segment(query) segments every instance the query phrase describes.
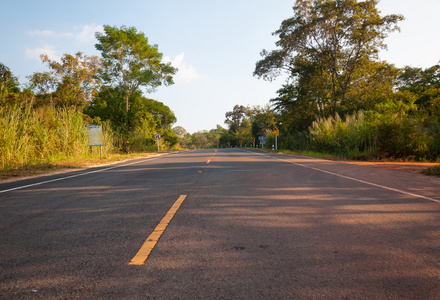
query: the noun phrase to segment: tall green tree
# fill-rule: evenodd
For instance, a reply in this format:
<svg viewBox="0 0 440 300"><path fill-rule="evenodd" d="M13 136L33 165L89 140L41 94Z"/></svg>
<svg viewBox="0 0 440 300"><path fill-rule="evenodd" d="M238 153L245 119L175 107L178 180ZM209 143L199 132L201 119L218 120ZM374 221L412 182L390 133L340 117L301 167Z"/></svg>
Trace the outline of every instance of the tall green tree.
<svg viewBox="0 0 440 300"><path fill-rule="evenodd" d="M125 104L125 110L128 115L130 108L130 104L131 96L141 87L145 87L148 91L153 90L162 84L169 85L173 84L172 76L177 72L176 68L172 67L170 63L162 63L162 54L158 50L158 46L149 44L148 39L142 32L138 32L136 28L123 26L120 27L105 25L103 33L99 32L95 34L98 42L95 46L97 50L101 52L102 57L104 61L102 74L101 74L104 84L111 87L119 87L124 94Z"/></svg>
<svg viewBox="0 0 440 300"><path fill-rule="evenodd" d="M339 106L346 105L347 92L358 78L360 69L364 68L370 61L375 60L380 49L385 48L384 40L388 33L398 29L397 22L404 19L401 15L388 15L382 17L376 7L378 0L357 1L353 0L296 0L294 8L294 16L283 21L280 28L274 34L280 38L275 44L280 48L269 52L264 49L261 53L263 59L257 62L254 75L270 81L286 71L292 82L302 77L318 86L321 92L318 96L323 98L322 103L330 102L334 113Z"/></svg>

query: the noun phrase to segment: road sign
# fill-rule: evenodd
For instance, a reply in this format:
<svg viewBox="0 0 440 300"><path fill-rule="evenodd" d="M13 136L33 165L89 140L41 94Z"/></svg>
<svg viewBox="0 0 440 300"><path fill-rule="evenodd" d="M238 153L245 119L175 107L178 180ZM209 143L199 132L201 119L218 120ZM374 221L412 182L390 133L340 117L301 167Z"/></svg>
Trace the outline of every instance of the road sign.
<svg viewBox="0 0 440 300"><path fill-rule="evenodd" d="M157 142L158 153L159 151L160 153L160 143L161 135L159 134L155 134L155 138Z"/></svg>
<svg viewBox="0 0 440 300"><path fill-rule="evenodd" d="M266 136L259 136L260 145L261 144L263 145L266 144Z"/></svg>
<svg viewBox="0 0 440 300"><path fill-rule="evenodd" d="M100 157L102 158L103 135L102 129L102 125L89 125L87 126L88 136L89 146L91 151L91 155L93 158L93 147L95 146L99 146L100 148Z"/></svg>
<svg viewBox="0 0 440 300"><path fill-rule="evenodd" d="M95 146L102 146L103 144L103 140L102 125L89 125L87 126L88 134L89 145L90 147Z"/></svg>
<svg viewBox="0 0 440 300"><path fill-rule="evenodd" d="M239 143L242 144L242 140L239 140Z"/></svg>
<svg viewBox="0 0 440 300"><path fill-rule="evenodd" d="M275 150L277 150L277 138L279 135L279 130L277 130L271 133L275 135Z"/></svg>
<svg viewBox="0 0 440 300"><path fill-rule="evenodd" d="M255 142L255 138L252 138L252 142Z"/></svg>

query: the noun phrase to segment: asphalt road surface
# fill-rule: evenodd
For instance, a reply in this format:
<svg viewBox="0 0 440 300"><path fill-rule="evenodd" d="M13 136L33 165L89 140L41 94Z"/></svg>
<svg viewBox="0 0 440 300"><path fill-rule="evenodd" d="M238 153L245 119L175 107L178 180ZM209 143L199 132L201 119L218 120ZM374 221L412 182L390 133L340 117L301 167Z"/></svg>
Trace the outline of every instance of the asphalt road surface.
<svg viewBox="0 0 440 300"><path fill-rule="evenodd" d="M440 180L419 175L317 159L236 149L189 151L80 171L0 184L0 299L440 299ZM156 238L160 237L149 255L141 258L139 264L130 264L141 248ZM180 207L170 209L180 198Z"/></svg>

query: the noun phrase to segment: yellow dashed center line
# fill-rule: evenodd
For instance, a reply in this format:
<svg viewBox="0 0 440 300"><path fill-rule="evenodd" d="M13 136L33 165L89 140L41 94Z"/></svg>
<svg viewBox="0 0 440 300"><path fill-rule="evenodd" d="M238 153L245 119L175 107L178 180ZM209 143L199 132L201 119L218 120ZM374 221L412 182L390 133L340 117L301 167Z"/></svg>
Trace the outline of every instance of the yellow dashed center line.
<svg viewBox="0 0 440 300"><path fill-rule="evenodd" d="M211 161L211 160L210 158L207 162L208 165Z"/></svg>
<svg viewBox="0 0 440 300"><path fill-rule="evenodd" d="M143 265L147 259L153 249L157 243L159 239L174 216L187 196L188 195L181 195L172 206L167 213L154 230L148 237L135 256L130 260L129 265Z"/></svg>

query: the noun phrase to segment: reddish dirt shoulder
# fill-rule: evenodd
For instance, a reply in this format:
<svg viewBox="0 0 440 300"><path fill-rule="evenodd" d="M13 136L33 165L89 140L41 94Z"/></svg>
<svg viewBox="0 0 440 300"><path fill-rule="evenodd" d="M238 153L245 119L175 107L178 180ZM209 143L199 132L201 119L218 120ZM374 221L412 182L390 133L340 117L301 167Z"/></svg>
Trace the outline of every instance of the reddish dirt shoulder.
<svg viewBox="0 0 440 300"><path fill-rule="evenodd" d="M424 169L434 166L439 165L439 163L428 163L406 162L371 162L351 161L344 161L342 162L347 163L361 165L371 165L371 166L383 168L393 170L412 173L415 172L419 172Z"/></svg>

